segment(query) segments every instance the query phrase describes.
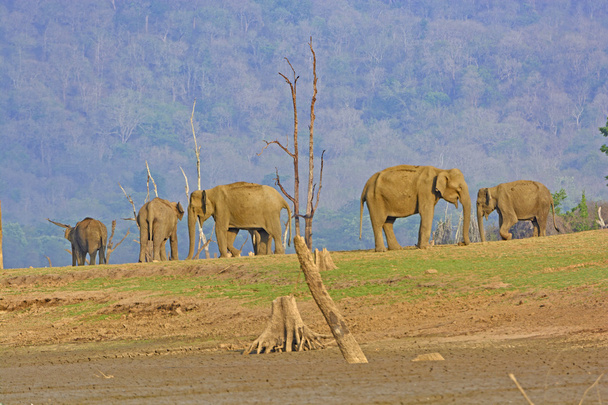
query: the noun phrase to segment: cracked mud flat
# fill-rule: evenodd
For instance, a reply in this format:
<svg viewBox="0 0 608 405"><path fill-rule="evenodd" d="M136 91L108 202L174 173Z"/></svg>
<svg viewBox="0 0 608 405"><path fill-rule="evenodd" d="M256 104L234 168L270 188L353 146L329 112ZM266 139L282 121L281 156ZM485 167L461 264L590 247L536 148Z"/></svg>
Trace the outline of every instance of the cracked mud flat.
<svg viewBox="0 0 608 405"><path fill-rule="evenodd" d="M512 373L534 403L545 404L601 404L608 404L608 376L599 377L608 371L608 303L589 287L531 297L511 292L493 296L385 304L382 297L341 299L338 304L370 363L348 366L336 346L311 352L250 355L240 354L264 329L270 308L252 307L231 299L199 299L195 297L149 297L108 290L29 295L27 286L43 284L55 286L70 282L69 277L87 277L81 269L77 275L11 278L11 285L24 291L21 295L3 297L0 304L0 404L80 404L84 403L157 404L258 404L387 404L450 403L463 404L528 403L508 375ZM76 304L85 300L105 303L99 315L120 314L91 324L50 316L55 306ZM303 320L318 333L330 333L313 301L297 299ZM168 270L149 267L130 269L106 268L104 278L157 275ZM421 355L439 353L444 360L412 361ZM10 323L1 315L11 314ZM229 277L240 277L236 269Z"/></svg>

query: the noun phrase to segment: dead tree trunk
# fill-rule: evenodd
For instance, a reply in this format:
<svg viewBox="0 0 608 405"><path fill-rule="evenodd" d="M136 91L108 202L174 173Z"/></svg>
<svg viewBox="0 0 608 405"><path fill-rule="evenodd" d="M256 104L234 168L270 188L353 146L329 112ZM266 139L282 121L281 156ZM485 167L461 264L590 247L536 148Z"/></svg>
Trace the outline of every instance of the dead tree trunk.
<svg viewBox="0 0 608 405"><path fill-rule="evenodd" d="M307 247L304 240L301 236L296 235L294 239L294 243L299 262L312 295L319 308L323 314L340 349L346 361L351 364L358 363L367 363L367 359L354 337L350 332L343 317L334 303L324 286L319 272L317 266L314 264L311 252Z"/></svg>
<svg viewBox="0 0 608 405"><path fill-rule="evenodd" d="M326 248L323 248L322 251L315 249L314 260L315 264L320 272L323 271L336 269L338 267L334 263L329 252Z"/></svg>
<svg viewBox="0 0 608 405"><path fill-rule="evenodd" d="M318 334L310 329L302 320L296 305L296 299L292 296L283 296L275 299L272 303L271 315L267 325L263 332L242 354L249 354L254 351L258 354L262 353L279 352L286 352L308 350L325 347L320 340L332 337L329 335L324 335Z"/></svg>

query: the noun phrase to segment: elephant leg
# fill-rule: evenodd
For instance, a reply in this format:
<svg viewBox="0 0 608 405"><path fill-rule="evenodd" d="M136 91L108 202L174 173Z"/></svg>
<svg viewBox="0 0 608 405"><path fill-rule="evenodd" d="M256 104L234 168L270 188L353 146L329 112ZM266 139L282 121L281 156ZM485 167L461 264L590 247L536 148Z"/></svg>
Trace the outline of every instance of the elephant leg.
<svg viewBox="0 0 608 405"><path fill-rule="evenodd" d="M95 265L96 263L97 255L97 251L92 251L94 252L89 253L90 259L90 265ZM86 259L86 255L85 253L85 257Z"/></svg>
<svg viewBox="0 0 608 405"><path fill-rule="evenodd" d="M169 239L170 243L170 247L171 253L170 260L179 260L178 257L178 244L177 235L175 231L170 237ZM163 246L163 251L165 251L165 249Z"/></svg>
<svg viewBox="0 0 608 405"><path fill-rule="evenodd" d="M78 265L80 266L85 265L86 261L85 262L86 257L86 253L77 248L76 247Z"/></svg>
<svg viewBox="0 0 608 405"><path fill-rule="evenodd" d="M167 261L166 248L166 239L160 242L160 246L158 250L159 250L160 261ZM156 249L155 250L156 252Z"/></svg>
<svg viewBox="0 0 608 405"><path fill-rule="evenodd" d="M259 231L260 237L260 246L259 250L263 252L270 253L271 249L271 245L270 238L274 239L275 248L274 251L275 254L284 254L285 250L282 241L282 237L280 217L277 215L276 219L271 222L267 228L262 229Z"/></svg>
<svg viewBox="0 0 608 405"><path fill-rule="evenodd" d="M218 247L220 254L220 258L224 258L228 257L228 251L227 247L228 235L229 231L228 228L220 228L216 222L216 236Z"/></svg>
<svg viewBox="0 0 608 405"><path fill-rule="evenodd" d="M164 239L157 234L153 233L152 241L153 245L153 261L157 261L166 260L165 241Z"/></svg>
<svg viewBox="0 0 608 405"><path fill-rule="evenodd" d="M384 226L386 220L387 220L386 216L376 213L374 209L369 207L369 201L368 206L372 228L374 234L375 250L377 252L384 252L387 250L384 244L383 233L382 233ZM394 233L392 233L392 223L389 232L391 232L394 238Z"/></svg>
<svg viewBox="0 0 608 405"><path fill-rule="evenodd" d="M73 243L72 245L72 266L77 266L77 252L76 247Z"/></svg>
<svg viewBox="0 0 608 405"><path fill-rule="evenodd" d="M387 244L388 246L388 250L398 250L402 248L398 242L395 236L393 226L396 219L395 217L388 217L385 222L382 226L382 228L386 237Z"/></svg>
<svg viewBox="0 0 608 405"><path fill-rule="evenodd" d="M140 249L139 262L145 262L146 260L146 254L148 247L149 236L148 225L147 221L143 221L143 222L140 226Z"/></svg>
<svg viewBox="0 0 608 405"><path fill-rule="evenodd" d="M99 251L100 259L99 257L100 264L107 264L106 253L106 247L104 246L102 246Z"/></svg>
<svg viewBox="0 0 608 405"><path fill-rule="evenodd" d="M238 235L239 229L237 228L229 228L226 235L227 250L231 253L233 257L239 257L241 253L241 251L235 248L234 245L235 240L237 235Z"/></svg>
<svg viewBox="0 0 608 405"><path fill-rule="evenodd" d="M508 240L512 239L512 234L509 232L510 228L518 222L517 218L513 215L504 216L504 218L502 214L499 214L499 229L500 235L503 240Z"/></svg>
<svg viewBox="0 0 608 405"><path fill-rule="evenodd" d="M419 233L418 244L418 248L425 249L429 247L429 242L431 237L433 216L434 216L434 205L432 209L426 209L419 212L421 218L420 221Z"/></svg>
<svg viewBox="0 0 608 405"><path fill-rule="evenodd" d="M538 235L534 235L537 236L546 236L546 231L548 216L546 215L536 216L536 221L538 228Z"/></svg>
<svg viewBox="0 0 608 405"><path fill-rule="evenodd" d="M533 229L533 237L538 237L540 234L539 224L536 218L533 218L531 221Z"/></svg>
<svg viewBox="0 0 608 405"><path fill-rule="evenodd" d="M267 255L271 254L272 241L269 234L263 229L260 229L258 238L258 246L256 254L263 255ZM278 246L275 239L275 254L284 253L284 249L281 241L279 239ZM276 248L280 245L283 249L282 252L278 253Z"/></svg>

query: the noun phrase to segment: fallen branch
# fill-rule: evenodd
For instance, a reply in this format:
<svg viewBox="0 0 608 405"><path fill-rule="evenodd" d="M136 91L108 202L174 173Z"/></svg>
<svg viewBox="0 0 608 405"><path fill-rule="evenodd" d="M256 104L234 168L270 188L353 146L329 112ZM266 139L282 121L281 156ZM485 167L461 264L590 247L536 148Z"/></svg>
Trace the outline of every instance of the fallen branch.
<svg viewBox="0 0 608 405"><path fill-rule="evenodd" d="M345 320L339 311L325 287L323 283L318 269L313 260L312 255L304 240L305 239L298 235L294 239L295 247L299 262L309 288L314 299L323 314L338 345L346 361L351 364L358 363L367 363L366 357L348 328Z"/></svg>

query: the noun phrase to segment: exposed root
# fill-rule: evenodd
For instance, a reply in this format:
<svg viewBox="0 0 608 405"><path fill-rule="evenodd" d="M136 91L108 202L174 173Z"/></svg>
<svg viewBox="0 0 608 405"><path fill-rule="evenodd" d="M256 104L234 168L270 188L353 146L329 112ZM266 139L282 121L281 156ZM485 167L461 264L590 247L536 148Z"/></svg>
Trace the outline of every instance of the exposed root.
<svg viewBox="0 0 608 405"><path fill-rule="evenodd" d="M284 296L273 299L270 318L266 327L262 333L242 354L249 354L254 351L258 354L262 353L299 351L319 349L325 347L321 339L325 339L332 338L332 335L327 335L319 334L311 330L302 320L296 305L296 299L292 296Z"/></svg>

